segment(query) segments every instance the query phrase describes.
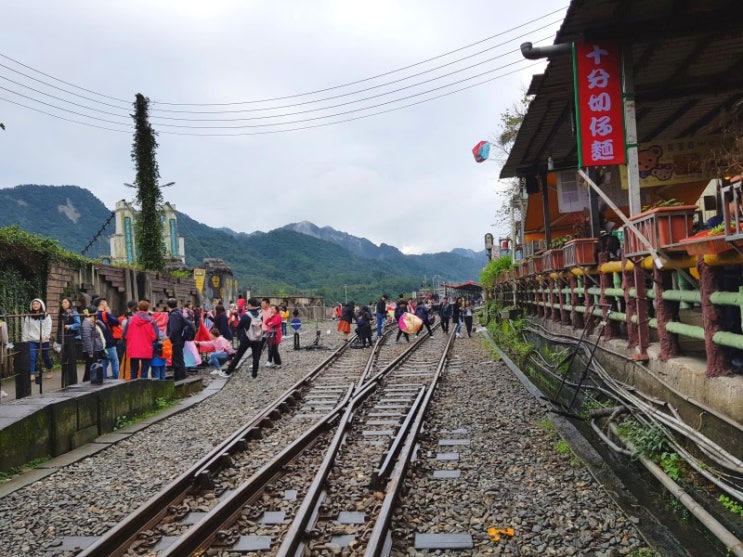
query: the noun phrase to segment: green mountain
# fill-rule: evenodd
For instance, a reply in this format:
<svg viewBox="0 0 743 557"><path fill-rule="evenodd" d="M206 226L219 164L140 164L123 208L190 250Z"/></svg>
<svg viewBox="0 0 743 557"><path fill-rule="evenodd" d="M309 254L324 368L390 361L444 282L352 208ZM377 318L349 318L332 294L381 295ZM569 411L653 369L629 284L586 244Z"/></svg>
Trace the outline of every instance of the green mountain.
<svg viewBox="0 0 743 557"><path fill-rule="evenodd" d="M384 244L378 247L366 239L354 237L327 227L321 229L308 222L283 227L266 233L246 234L207 226L179 212L178 228L186 243L186 264L191 267L201 266L204 258L216 257L226 260L242 288L261 295L306 294L325 296L327 303L343 301L346 297L363 303L376 299L383 291L393 296L444 282L457 283L477 279L486 259L451 252L419 255L405 255L395 248ZM108 237L115 232L110 210L88 190L75 186L55 186L23 185L0 190L0 227L16 225L25 230L55 239L65 248L79 253L87 247L86 255L92 258L109 254Z"/></svg>

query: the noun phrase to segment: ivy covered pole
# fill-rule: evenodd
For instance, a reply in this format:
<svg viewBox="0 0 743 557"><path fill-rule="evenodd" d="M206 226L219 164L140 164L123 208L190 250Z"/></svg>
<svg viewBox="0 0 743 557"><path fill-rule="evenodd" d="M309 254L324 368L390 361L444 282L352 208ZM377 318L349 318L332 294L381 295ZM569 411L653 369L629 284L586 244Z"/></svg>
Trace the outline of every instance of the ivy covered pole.
<svg viewBox="0 0 743 557"><path fill-rule="evenodd" d="M135 113L132 117L135 122L135 133L131 155L136 171L135 184L137 191L136 199L141 211L136 222L136 242L138 263L145 269L160 271L165 267L164 252L165 248L160 217L160 211L163 199L158 182L160 175L155 153L157 148L156 133L149 122L148 115L149 99L138 92L134 105Z"/></svg>

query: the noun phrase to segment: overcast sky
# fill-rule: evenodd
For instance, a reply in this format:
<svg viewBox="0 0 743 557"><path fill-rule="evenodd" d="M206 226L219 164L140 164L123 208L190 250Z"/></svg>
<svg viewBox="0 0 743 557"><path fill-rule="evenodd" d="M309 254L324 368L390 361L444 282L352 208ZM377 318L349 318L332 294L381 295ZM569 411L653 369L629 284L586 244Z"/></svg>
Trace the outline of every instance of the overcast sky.
<svg viewBox="0 0 743 557"><path fill-rule="evenodd" d="M167 201L200 222L244 232L266 231L304 219L412 253L446 251L458 247L483 250L483 234L507 235L507 220L496 215L504 200L497 161L476 164L470 149L480 140L496 137L501 114L519 98L534 73L540 73L545 65L521 58L519 43L551 44L568 0L493 1L483 0L378 0L198 1L129 0L125 2L0 0L0 120L7 128L0 132L0 188L23 184L78 185L91 191L109 207L134 193L122 183L133 182L131 105L138 91L152 100L150 121L158 133L161 184L177 182L163 191Z"/></svg>

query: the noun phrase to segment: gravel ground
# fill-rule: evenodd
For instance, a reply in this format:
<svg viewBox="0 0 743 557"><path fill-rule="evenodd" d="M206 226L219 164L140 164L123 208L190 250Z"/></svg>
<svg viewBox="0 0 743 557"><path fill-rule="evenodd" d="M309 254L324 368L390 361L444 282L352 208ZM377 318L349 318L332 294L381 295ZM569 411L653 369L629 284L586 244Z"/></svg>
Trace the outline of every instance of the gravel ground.
<svg viewBox="0 0 743 557"><path fill-rule="evenodd" d="M395 556L411 556L448 553L444 551L415 549L416 534L466 533L472 536L474 549L457 551L457 555L503 555L610 556L625 555L645 545L633 525L634 518L627 518L579 461L560 441L543 406L532 396L502 362L493 362L482 336L456 341L449 369L434 397L433 411L429 413L418 460L408 472L402 505L392 524ZM459 471L459 478L436 479L433 472L441 470ZM513 536L503 531L496 542L488 534L488 528L513 529ZM456 452L457 460L444 460L439 455L452 455ZM470 443L461 445L440 444L457 440Z"/></svg>
<svg viewBox="0 0 743 557"><path fill-rule="evenodd" d="M431 415L417 465L409 473L410 484L394 525L397 555L447 553L413 549L415 533L468 532L474 537L475 549L457 555L624 555L642 544L630 522L577 461L555 450L556 434L547 426L546 413L502 364L493 362L479 335L457 340L452 365L437 395L437 408ZM261 370L257 379L251 379L247 364L227 384L223 390L202 403L153 426L93 456L76 463L0 499L0 556L73 555L59 550L53 551L61 536L92 536L102 534L155 493L276 397L329 355L326 351L293 351L289 340L281 349L284 366L279 370ZM493 543L485 532L490 526L515 528L515 535ZM441 449L437 441L455 436L470 439L470 446ZM460 479L432 480L433 470L460 469ZM326 347L340 341L332 324L326 325L332 334L322 336ZM436 460L437 452L459 452L458 462ZM464 429L466 434L445 432Z"/></svg>

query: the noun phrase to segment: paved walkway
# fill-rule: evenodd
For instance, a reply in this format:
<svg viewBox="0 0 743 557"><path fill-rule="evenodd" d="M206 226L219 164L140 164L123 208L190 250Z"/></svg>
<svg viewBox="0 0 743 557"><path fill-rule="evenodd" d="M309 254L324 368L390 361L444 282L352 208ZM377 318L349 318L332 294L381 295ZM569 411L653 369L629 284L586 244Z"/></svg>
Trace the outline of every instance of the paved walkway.
<svg viewBox="0 0 743 557"><path fill-rule="evenodd" d="M48 393L62 390L62 377L61 370L55 370L50 373L44 373L41 387L44 393ZM16 376L9 377L0 379L0 390L8 395L0 398L0 404L6 403L10 401L16 400ZM81 382L84 374L84 363L79 363L77 367L78 375L78 382ZM36 397L41 396L39 385L32 385L32 397Z"/></svg>

